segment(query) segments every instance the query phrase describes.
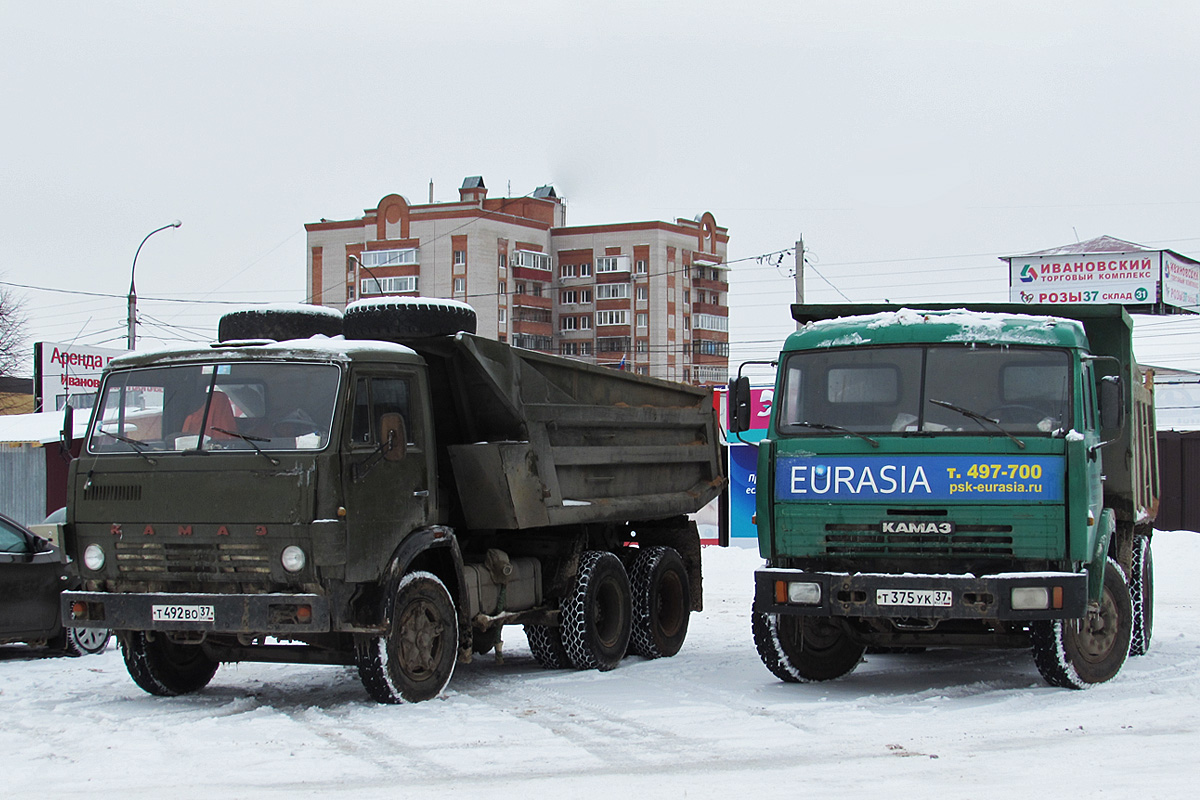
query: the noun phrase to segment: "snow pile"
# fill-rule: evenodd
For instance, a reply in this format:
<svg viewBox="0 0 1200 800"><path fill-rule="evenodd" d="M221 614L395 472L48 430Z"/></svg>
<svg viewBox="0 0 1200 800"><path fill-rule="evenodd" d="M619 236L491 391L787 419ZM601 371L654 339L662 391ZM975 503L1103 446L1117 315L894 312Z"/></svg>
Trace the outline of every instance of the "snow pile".
<svg viewBox="0 0 1200 800"><path fill-rule="evenodd" d="M347 797L362 798L440 798L470 792L547 797L727 798L791 787L804 796L983 797L1065 796L1079 793L1082 773L1090 789L1112 797L1186 798L1193 793L1190 763L1200 739L1200 636L1193 622L1200 607L1200 534L1158 533L1154 540L1158 592L1154 642L1147 656L1131 659L1114 681L1080 693L1044 685L1028 652L935 650L913 655L870 655L854 674L823 684L781 684L761 665L750 636L749 612L757 551L742 547L705 549L705 612L692 616L688 642L676 658L648 661L632 656L611 672L544 671L533 662L520 629L506 628L504 664L490 654L458 667L446 693L437 700L410 706L381 706L370 702L350 667L248 664L221 667L211 685L195 696L153 698L132 685L116 648L94 658L42 658L25 646L0 646L0 764L6 797L239 798Z"/></svg>

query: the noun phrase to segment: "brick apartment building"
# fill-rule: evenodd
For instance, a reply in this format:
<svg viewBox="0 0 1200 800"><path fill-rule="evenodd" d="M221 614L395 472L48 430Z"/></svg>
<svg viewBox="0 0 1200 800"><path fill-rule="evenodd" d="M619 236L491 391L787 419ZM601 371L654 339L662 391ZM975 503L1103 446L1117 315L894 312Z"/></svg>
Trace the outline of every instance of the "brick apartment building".
<svg viewBox="0 0 1200 800"><path fill-rule="evenodd" d="M461 300L477 309L479 334L523 347L671 380L707 385L728 381L728 276L725 264L728 234L708 212L692 220L633 222L567 227L566 205L550 185L524 197L490 198L482 177L468 177L461 186L459 202L432 202L415 206L396 193L385 197L361 218L341 221L325 220L306 224L309 303L341 308L351 301L383 295L419 295Z"/></svg>

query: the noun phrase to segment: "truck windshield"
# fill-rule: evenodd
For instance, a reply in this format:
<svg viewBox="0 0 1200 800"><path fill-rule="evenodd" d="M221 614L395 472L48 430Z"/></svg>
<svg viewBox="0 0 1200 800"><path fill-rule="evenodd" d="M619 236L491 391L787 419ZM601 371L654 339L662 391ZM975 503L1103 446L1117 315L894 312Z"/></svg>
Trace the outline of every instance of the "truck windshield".
<svg viewBox="0 0 1200 800"><path fill-rule="evenodd" d="M198 450L244 450L248 452L275 450L318 450L328 445L341 369L329 364L236 362L179 365L116 371L106 377L86 443L89 453L141 453Z"/></svg>
<svg viewBox="0 0 1200 800"><path fill-rule="evenodd" d="M831 349L790 354L784 363L780 391L775 395L779 404L778 431L787 434L813 435L820 431L813 426L836 426L860 433L956 432L1004 436L1004 432L1029 435L1046 434L1070 426L1071 370L1067 351L1045 348L945 345Z"/></svg>

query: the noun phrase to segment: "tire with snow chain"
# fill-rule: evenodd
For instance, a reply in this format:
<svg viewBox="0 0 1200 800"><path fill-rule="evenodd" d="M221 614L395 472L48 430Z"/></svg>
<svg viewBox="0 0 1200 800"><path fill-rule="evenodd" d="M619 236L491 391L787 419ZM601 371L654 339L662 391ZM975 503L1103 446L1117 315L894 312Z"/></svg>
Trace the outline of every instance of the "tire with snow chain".
<svg viewBox="0 0 1200 800"><path fill-rule="evenodd" d="M1035 621L1032 632L1032 648L1036 667L1048 684L1064 688L1081 689L1109 680L1118 673L1129 652L1132 629L1132 603L1123 572L1118 564L1110 558L1106 564L1101 602L1097 614L1089 614L1082 619Z"/></svg>
<svg viewBox="0 0 1200 800"><path fill-rule="evenodd" d="M574 587L562 606L562 638L572 665L578 669L611 670L617 666L626 653L630 637L632 614L629 579L623 565L614 553L603 551L585 551L582 555Z"/></svg>
<svg viewBox="0 0 1200 800"><path fill-rule="evenodd" d="M359 642L354 653L360 678L369 695L379 703L391 704L429 700L439 695L450 681L456 663L459 637L457 614L450 594L442 580L427 571L415 571L405 575L395 588L385 617L389 622L388 634Z"/></svg>
<svg viewBox="0 0 1200 800"><path fill-rule="evenodd" d="M144 631L127 631L118 635L126 668L136 684L146 692L159 696L175 696L195 692L205 687L215 674L219 664L205 653L200 645L184 645L171 642L164 633L152 636Z"/></svg>
<svg viewBox="0 0 1200 800"><path fill-rule="evenodd" d="M345 312L344 327L346 339L400 341L450 335L460 332L475 333L477 324L476 313L469 305L455 301L418 297L394 297L375 300L359 301L350 305Z"/></svg>
<svg viewBox="0 0 1200 800"><path fill-rule="evenodd" d="M270 307L232 311L221 316L218 325L218 341L223 342L238 340L268 339L278 341L309 338L316 335L335 336L342 334L343 318L340 311L322 306L297 306L292 308Z"/></svg>
<svg viewBox="0 0 1200 800"><path fill-rule="evenodd" d="M1139 656L1146 654L1150 647L1153 627L1153 606L1154 594L1153 565L1150 536L1136 536L1134 539L1129 586L1132 608L1132 625L1130 655Z"/></svg>
<svg viewBox="0 0 1200 800"><path fill-rule="evenodd" d="M633 600L633 615L630 646L632 652L645 658L671 657L679 652L686 637L690 612L690 590L686 568L678 552L666 545L643 549L635 560L629 576Z"/></svg>
<svg viewBox="0 0 1200 800"><path fill-rule="evenodd" d="M752 612L752 634L761 660L771 673L785 682L806 682L832 680L852 672L861 661L866 648L854 642L842 627L832 620L819 617L771 614Z"/></svg>
<svg viewBox="0 0 1200 800"><path fill-rule="evenodd" d="M536 625L529 624L524 626L525 632L531 652L538 664L546 669L568 669L573 666L567 652L562 636L562 629L556 626Z"/></svg>

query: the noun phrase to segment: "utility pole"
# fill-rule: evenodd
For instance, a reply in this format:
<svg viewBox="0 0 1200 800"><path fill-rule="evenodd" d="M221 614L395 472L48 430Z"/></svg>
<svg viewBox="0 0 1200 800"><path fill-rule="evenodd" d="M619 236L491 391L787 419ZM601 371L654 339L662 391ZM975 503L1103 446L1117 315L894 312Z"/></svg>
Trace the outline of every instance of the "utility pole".
<svg viewBox="0 0 1200 800"><path fill-rule="evenodd" d="M802 234L795 244L795 267L794 271L795 281L795 304L804 304L804 247ZM802 326L797 321L797 331Z"/></svg>

